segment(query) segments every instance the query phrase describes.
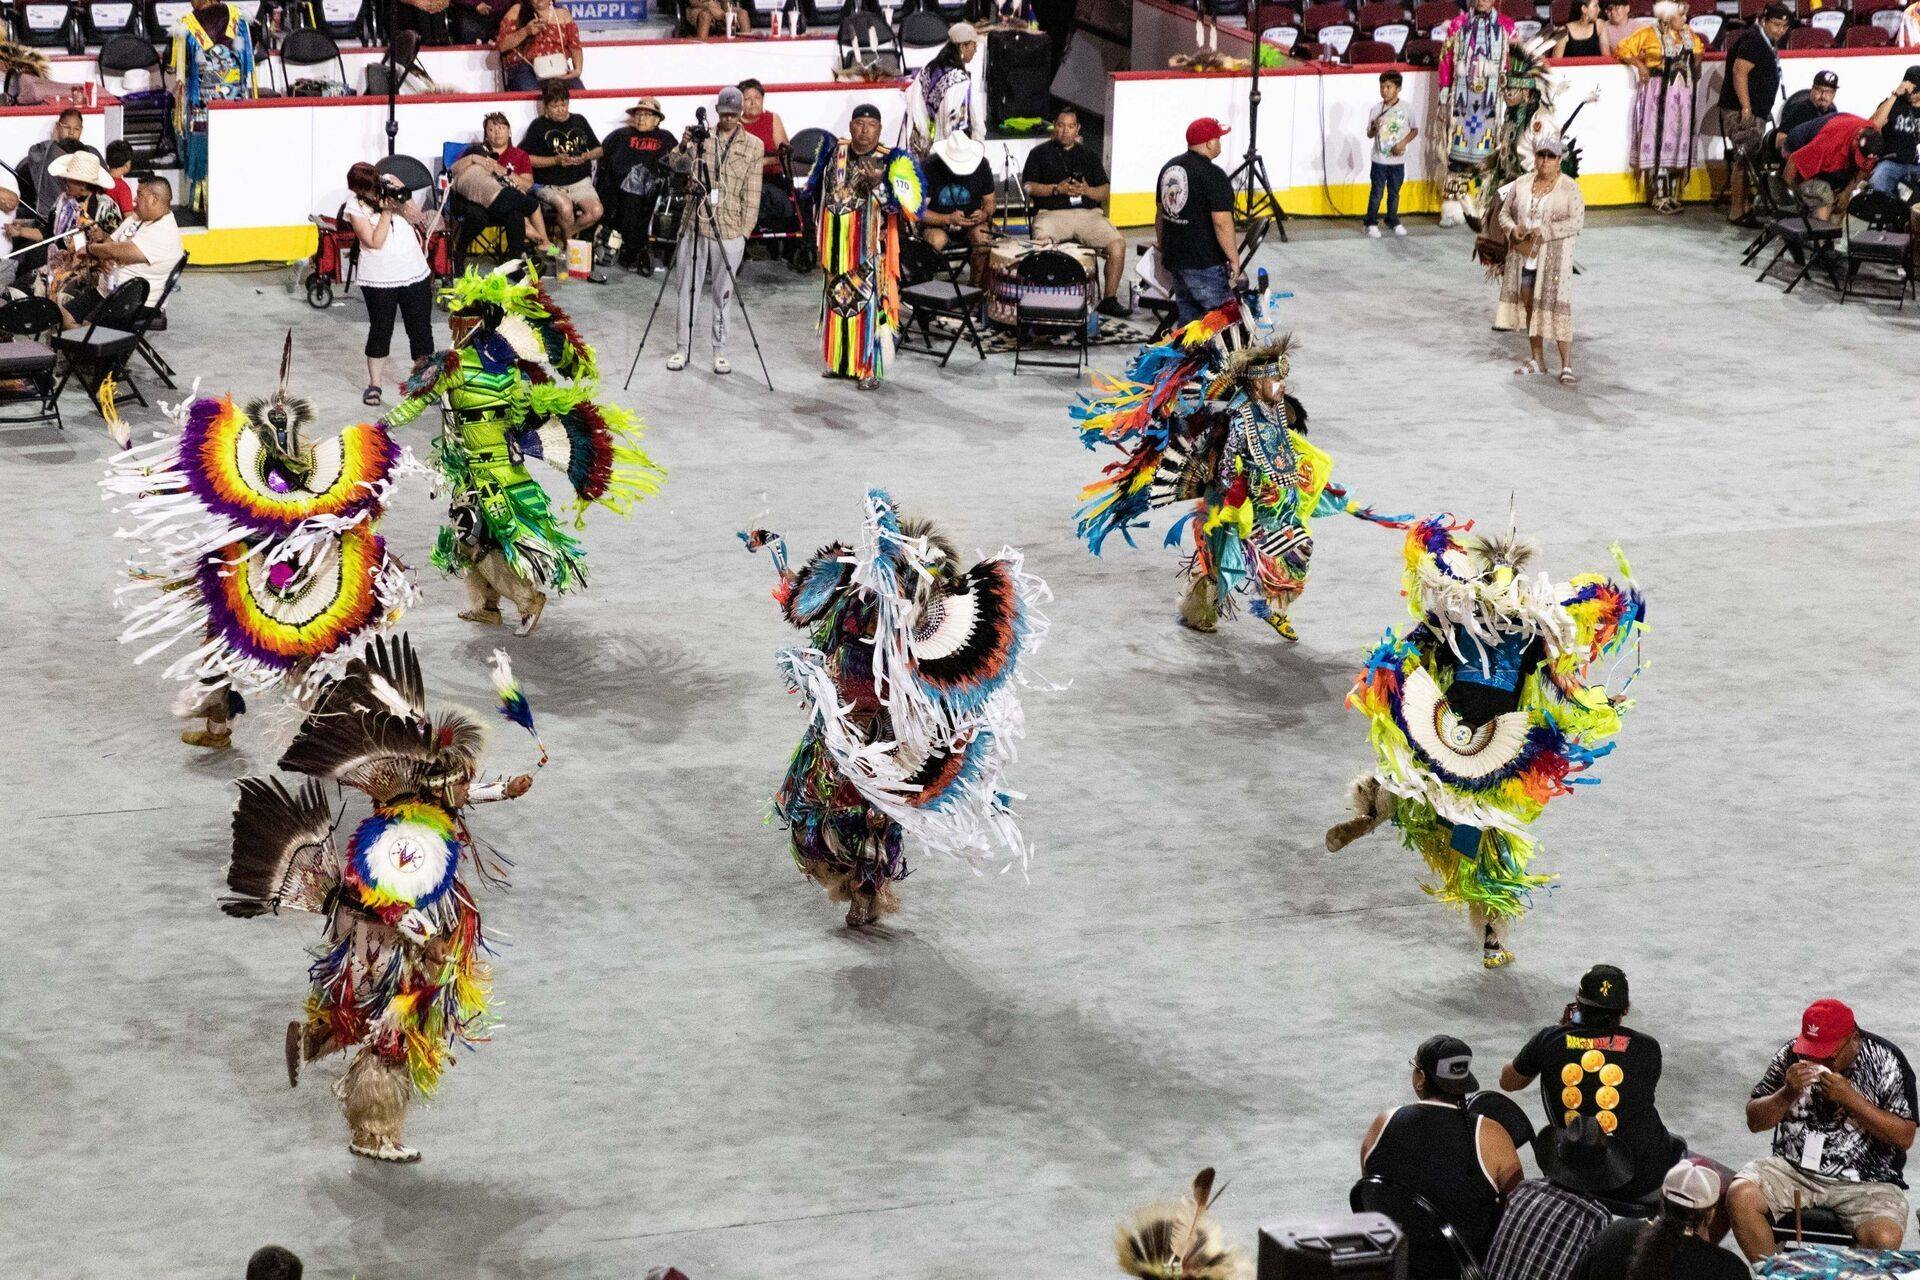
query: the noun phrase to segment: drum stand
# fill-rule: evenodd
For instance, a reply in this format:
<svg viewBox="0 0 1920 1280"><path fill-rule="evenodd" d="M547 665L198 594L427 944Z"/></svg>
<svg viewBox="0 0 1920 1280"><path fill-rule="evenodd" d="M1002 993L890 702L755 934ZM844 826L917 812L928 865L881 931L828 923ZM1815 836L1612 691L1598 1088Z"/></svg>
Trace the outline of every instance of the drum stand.
<svg viewBox="0 0 1920 1280"><path fill-rule="evenodd" d="M623 390L629 389L640 358L657 317L667 287L681 274L698 270L698 219L702 211L711 209L706 200L712 184L706 166L703 138L702 149L695 153L696 170L689 174L689 188L675 251L673 269L664 272L649 319L635 353ZM736 275L718 236L712 238L712 249L719 257L726 274L730 294L739 308L769 391L775 390L743 296L738 287ZM687 311L687 328L681 349L691 359L699 300L705 286L699 279L687 280L693 292Z"/></svg>

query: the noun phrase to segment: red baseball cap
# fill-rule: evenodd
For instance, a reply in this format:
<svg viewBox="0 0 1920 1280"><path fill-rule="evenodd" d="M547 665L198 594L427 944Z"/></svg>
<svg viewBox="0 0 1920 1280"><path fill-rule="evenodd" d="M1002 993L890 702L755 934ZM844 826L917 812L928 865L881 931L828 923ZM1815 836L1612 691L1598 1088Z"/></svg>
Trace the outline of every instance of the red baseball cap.
<svg viewBox="0 0 1920 1280"><path fill-rule="evenodd" d="M1186 133L1186 141L1189 146L1199 145L1227 135L1231 130L1216 119L1208 117L1194 120L1188 127Z"/></svg>
<svg viewBox="0 0 1920 1280"><path fill-rule="evenodd" d="M1805 1057L1823 1059L1831 1057L1857 1028L1855 1017L1850 1007L1838 999L1820 999L1809 1005L1803 1013L1801 1031L1793 1046L1794 1052Z"/></svg>

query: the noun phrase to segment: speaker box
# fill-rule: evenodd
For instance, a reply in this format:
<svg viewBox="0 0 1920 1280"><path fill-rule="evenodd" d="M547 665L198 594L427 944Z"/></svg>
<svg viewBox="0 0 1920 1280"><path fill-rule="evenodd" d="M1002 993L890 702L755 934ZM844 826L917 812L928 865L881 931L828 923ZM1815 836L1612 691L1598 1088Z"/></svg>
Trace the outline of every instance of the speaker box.
<svg viewBox="0 0 1920 1280"><path fill-rule="evenodd" d="M1384 1215L1372 1213L1334 1215L1288 1222L1260 1229L1256 1280L1408 1280L1407 1247L1400 1228Z"/></svg>
<svg viewBox="0 0 1920 1280"><path fill-rule="evenodd" d="M992 126L1010 118L1033 117L1045 119L1050 116L1050 86L1053 72L1051 42L1044 33L1024 31L993 31L988 34L987 69L987 122Z"/></svg>

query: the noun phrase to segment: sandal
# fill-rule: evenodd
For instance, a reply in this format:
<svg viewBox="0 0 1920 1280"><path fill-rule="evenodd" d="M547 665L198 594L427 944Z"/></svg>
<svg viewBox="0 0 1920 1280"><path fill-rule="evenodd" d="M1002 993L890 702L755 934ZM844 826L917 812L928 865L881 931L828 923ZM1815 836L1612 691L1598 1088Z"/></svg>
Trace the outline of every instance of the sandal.
<svg viewBox="0 0 1920 1280"><path fill-rule="evenodd" d="M1530 359L1514 370L1515 377L1523 377L1545 372Z"/></svg>
<svg viewBox="0 0 1920 1280"><path fill-rule="evenodd" d="M379 406L382 401L382 391L378 385L369 384L363 392L362 399L363 404L369 406Z"/></svg>
<svg viewBox="0 0 1920 1280"><path fill-rule="evenodd" d="M1562 385L1569 387L1577 386L1579 379L1570 366L1563 366L1559 373L1558 378Z"/></svg>

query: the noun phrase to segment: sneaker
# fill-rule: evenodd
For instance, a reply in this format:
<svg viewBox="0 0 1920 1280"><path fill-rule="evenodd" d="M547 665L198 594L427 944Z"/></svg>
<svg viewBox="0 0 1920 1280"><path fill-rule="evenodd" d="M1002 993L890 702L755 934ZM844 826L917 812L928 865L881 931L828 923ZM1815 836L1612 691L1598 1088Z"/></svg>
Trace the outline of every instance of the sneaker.
<svg viewBox="0 0 1920 1280"><path fill-rule="evenodd" d="M1407 233L1404 224L1395 224L1392 229L1393 234L1398 237L1404 237Z"/></svg>
<svg viewBox="0 0 1920 1280"><path fill-rule="evenodd" d="M1129 318L1132 314L1132 310L1116 296L1103 299L1096 308L1099 314L1113 318Z"/></svg>
<svg viewBox="0 0 1920 1280"><path fill-rule="evenodd" d="M670 371L678 372L684 369L688 362L687 353L680 351L675 351L666 362L666 368Z"/></svg>
<svg viewBox="0 0 1920 1280"><path fill-rule="evenodd" d="M1381 238L1381 231L1377 225L1368 225L1365 229L1365 233L1368 238L1378 239Z"/></svg>
<svg viewBox="0 0 1920 1280"><path fill-rule="evenodd" d="M722 375L731 374L732 366L729 360L723 356L714 356L712 367L714 373Z"/></svg>

